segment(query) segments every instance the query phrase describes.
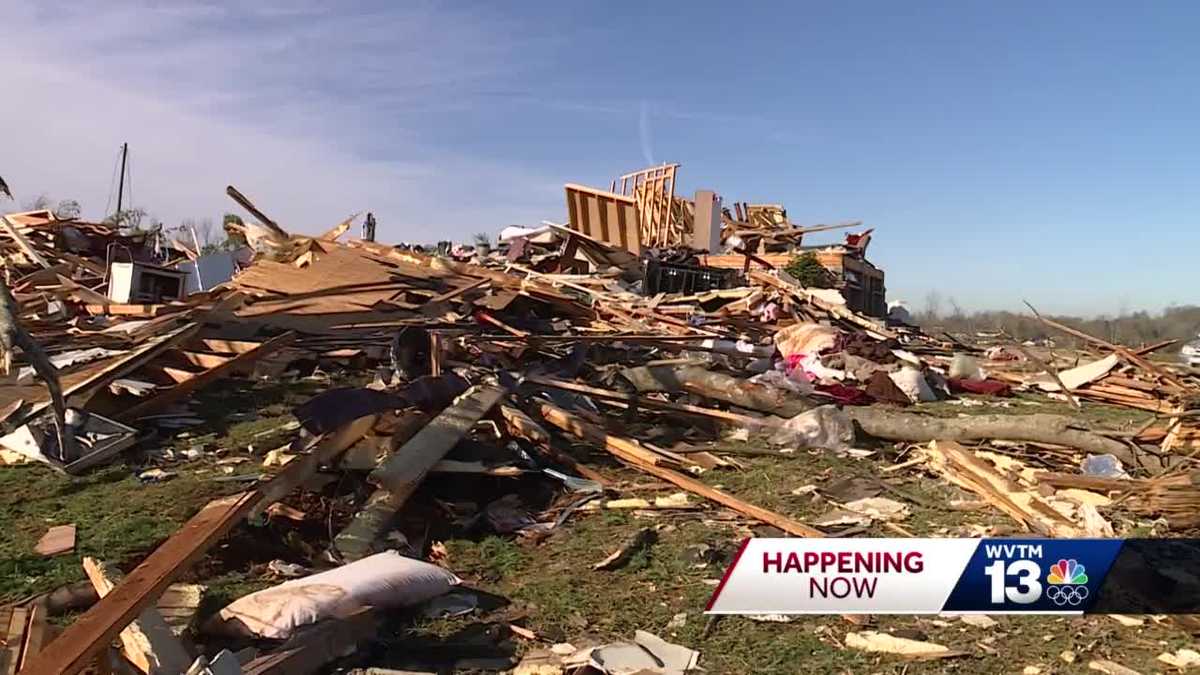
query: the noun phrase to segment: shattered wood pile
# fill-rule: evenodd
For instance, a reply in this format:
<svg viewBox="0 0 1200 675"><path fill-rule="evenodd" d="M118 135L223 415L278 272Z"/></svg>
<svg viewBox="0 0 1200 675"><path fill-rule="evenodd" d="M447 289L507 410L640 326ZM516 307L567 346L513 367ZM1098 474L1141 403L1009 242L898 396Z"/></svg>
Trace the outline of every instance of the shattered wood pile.
<svg viewBox="0 0 1200 675"><path fill-rule="evenodd" d="M241 228L259 256L230 282L164 309L115 308L105 300L104 252L119 236L109 230L32 213L6 217L3 253L22 321L56 366L68 405L123 430L83 434L96 448L67 463L48 450L47 396L18 353L3 396L6 460L36 459L70 471L85 471L204 422L200 393L219 379L238 389L303 373L330 386L293 411L290 443L261 456L262 471L232 476L242 492L212 502L122 576L90 558L86 570L98 598L54 640L30 636L12 656L26 673L76 673L100 661L130 662L143 672L177 672L198 656L201 672L283 673L319 672L329 664L409 666L404 657L373 663L380 623L419 611L474 612L479 602L446 567L438 539L459 532L488 532L538 545L597 508L636 508L810 538L870 531L913 537L902 521L908 505L877 496L838 500L828 516L809 523L713 485L704 474L740 471L739 454L784 457L797 451L879 462L883 476L919 471L943 480L1008 522L1013 531L1049 536L1114 536L1114 494L1136 515L1165 518L1170 528L1195 527L1196 487L1174 452L1197 446L1195 405L1200 381L1127 348L1086 337L1102 358L1066 370L1014 352L984 354L978 349L853 311L837 290L805 288L776 269L751 269L739 287L687 294L641 294L639 249L613 237L624 199L633 197L641 242L657 244L679 236L671 216L675 167L625 177L608 206L573 202L571 226L521 231L509 249L464 260L342 237L350 220L317 237L292 236L231 187L229 194L257 220ZM185 635L166 628L160 597L227 538L255 532L264 522L305 533L306 564L270 560L277 584L232 602ZM700 654L639 630L632 641L559 651L528 649L524 671L681 672L694 668ZM926 413L928 404L1008 405L1014 389L1144 409L1158 419L1134 431L1094 429L1073 417L1052 414L947 416ZM739 204L730 235L783 241L771 228L790 227L782 208ZM644 528L585 573L599 574L627 563L659 535ZM169 476L179 458L132 454L147 481ZM41 599L0 614L30 635ZM629 475L682 492L649 500L634 493ZM594 206L607 214L597 227L575 227L578 215ZM503 634L535 642L543 637L510 623ZM483 662L506 669L517 662L511 650ZM238 664L232 653L251 644L257 650ZM761 440L757 445L729 446L736 438Z"/></svg>

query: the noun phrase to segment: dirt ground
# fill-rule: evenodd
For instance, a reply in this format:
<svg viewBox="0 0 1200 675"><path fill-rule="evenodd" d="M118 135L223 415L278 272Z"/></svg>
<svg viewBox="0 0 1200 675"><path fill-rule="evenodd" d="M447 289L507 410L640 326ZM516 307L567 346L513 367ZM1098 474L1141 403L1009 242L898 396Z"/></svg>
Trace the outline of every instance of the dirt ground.
<svg viewBox="0 0 1200 675"><path fill-rule="evenodd" d="M397 615L375 649L383 651L413 642L450 645L463 636L514 623L536 632L541 643L506 636L505 643L518 654L559 641L581 646L629 638L639 628L702 652L701 664L708 673L1035 673L1088 672L1089 661L1106 658L1143 673L1172 671L1155 657L1192 644L1191 636L1165 619L1137 616L1138 626L1105 615L1082 618L994 616L990 628L940 616L809 617L774 623L733 616L710 622L702 611L738 543L747 536L780 534L693 498L694 508L644 511L581 508L546 539L535 542L489 532L486 525L451 526L446 521L443 505L519 493L531 503L553 499L553 484L537 475L518 478L432 478L424 484L398 525L415 549L443 542L448 566L472 588L494 595L496 608L442 621ZM142 483L135 477L152 459L140 454L77 479L37 466L0 467L0 602L12 602L83 578L80 556L93 555L128 570L210 498L240 490L240 478L260 473L261 453L289 440L290 408L331 383L317 380L294 383L231 382L204 394L205 425L148 445L156 450L203 448L201 458L163 466L179 475L163 483ZM706 471L701 479L754 503L809 523L832 508L821 494L874 484L880 495L908 503L913 513L899 525L916 536L1020 535L1013 521L987 509L955 510L947 505L970 496L915 467L890 474L880 470L902 459L902 449L881 445L872 456L858 459L805 451L779 456L743 455L766 447L761 438L714 443L713 447L731 452L744 469ZM272 559L309 563L321 554L362 493L357 481L336 476L322 491L291 498L289 503L310 513L328 515L300 525L270 523L242 526L185 577L209 586L202 615L241 594L276 583L264 567ZM846 633L860 630L881 630L943 644L963 656L923 662L857 652L843 646ZM563 442L563 449L620 481L623 497L662 497L678 489L616 464L597 450ZM657 527L659 541L620 570L596 571L591 568L639 528ZM75 553L45 560L31 551L48 526L76 523L79 541ZM984 412L1063 412L1054 402L1012 400L1005 407L937 404L923 407L933 414L950 415ZM1122 409L1088 405L1089 421L1112 428L1131 428L1141 416ZM664 420L655 427L628 429L630 436L679 435L678 421ZM876 525L841 534L870 537L897 536L895 531ZM1132 523L1140 534L1153 533L1152 524Z"/></svg>

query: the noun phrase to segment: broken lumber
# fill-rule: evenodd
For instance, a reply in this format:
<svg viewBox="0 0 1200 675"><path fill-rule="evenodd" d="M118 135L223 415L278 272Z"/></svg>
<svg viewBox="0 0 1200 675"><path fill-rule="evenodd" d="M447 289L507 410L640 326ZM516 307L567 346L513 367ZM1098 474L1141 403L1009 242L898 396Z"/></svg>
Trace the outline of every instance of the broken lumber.
<svg viewBox="0 0 1200 675"><path fill-rule="evenodd" d="M122 412L118 419L123 420L132 420L152 414L188 395L233 372L239 367L253 362L276 351L292 342L296 333L287 332L265 342L253 349L247 350L181 382L175 386L140 403Z"/></svg>
<svg viewBox="0 0 1200 675"><path fill-rule="evenodd" d="M303 628L278 649L260 656L245 664L242 669L243 675L309 675L321 671L326 664L353 651L359 643L374 636L378 628L375 610L367 608L346 617L326 620Z"/></svg>
<svg viewBox="0 0 1200 675"><path fill-rule="evenodd" d="M186 671L193 660L155 608L151 607L146 609L131 623L119 633L125 656L141 671L150 675L170 675ZM84 570L100 597L106 596L121 580L121 575L94 558L84 557L82 563Z"/></svg>
<svg viewBox="0 0 1200 675"><path fill-rule="evenodd" d="M347 231L348 231L353 221L362 212L356 212L329 230L317 237L317 239L330 242L335 241Z"/></svg>
<svg viewBox="0 0 1200 675"><path fill-rule="evenodd" d="M1027 528L1043 536L1070 538L1082 536L1080 530L1069 520L1039 497L1034 490L1025 490L1014 484L993 467L966 448L953 441L933 441L922 451L930 469L950 482L977 495Z"/></svg>
<svg viewBox="0 0 1200 675"><path fill-rule="evenodd" d="M378 419L378 415L366 415L344 425L332 433L315 437L309 441L309 448L308 452L291 461L278 473L258 489L260 496L259 500L250 511L248 515L252 518L264 512L267 508L287 495L314 475L322 465L330 463L339 455L362 439L371 429Z"/></svg>
<svg viewBox="0 0 1200 675"><path fill-rule="evenodd" d="M288 238L289 234L285 231L276 223L262 212L244 195L231 185L226 187L226 193L230 197L258 220L264 226L276 235L284 239Z"/></svg>
<svg viewBox="0 0 1200 675"><path fill-rule="evenodd" d="M0 225L4 230L13 240L21 250L30 260L47 269L53 267L36 249L32 244L24 235L17 226L12 223L6 216L0 216Z"/></svg>
<svg viewBox="0 0 1200 675"><path fill-rule="evenodd" d="M509 403L502 403L498 409L510 435L528 440L539 451L549 459L567 468L580 476L594 481L605 487L612 487L612 481L604 474L578 462L569 455L558 450L552 444L550 434L532 418L519 408Z"/></svg>
<svg viewBox="0 0 1200 675"><path fill-rule="evenodd" d="M809 526L740 499L647 459L647 455L655 455L634 440L608 434L605 430L590 424L573 414L546 402L539 402L539 412L547 422L570 434L603 448L626 464L750 517L778 528L793 535L805 537L824 537L824 533Z"/></svg>
<svg viewBox="0 0 1200 675"><path fill-rule="evenodd" d="M753 428L760 426L771 426L783 423L782 419L766 420L732 412L687 404L674 403L617 391L593 387L574 382L539 376L526 377L525 383L584 394L609 401L617 401L641 408L649 408L677 412L714 419L744 427Z"/></svg>
<svg viewBox="0 0 1200 675"><path fill-rule="evenodd" d="M358 560L368 555L375 540L424 479L432 467L445 456L506 393L501 387L481 386L470 390L418 432L368 477L378 488L369 498L365 506L335 539L334 546L347 561Z"/></svg>
<svg viewBox="0 0 1200 675"><path fill-rule="evenodd" d="M1077 338L1113 351L1130 363L1136 365L1149 373L1158 375L1172 384L1184 389L1189 388L1175 376L1164 369L1122 346L1113 344L1043 316L1029 303L1025 302L1037 319L1046 325Z"/></svg>
<svg viewBox="0 0 1200 675"><path fill-rule="evenodd" d="M251 491L210 502L136 567L122 583L70 625L23 669L24 675L73 675L84 669L146 606L150 604L188 567L197 560L230 529L245 516L256 501L257 491Z"/></svg>

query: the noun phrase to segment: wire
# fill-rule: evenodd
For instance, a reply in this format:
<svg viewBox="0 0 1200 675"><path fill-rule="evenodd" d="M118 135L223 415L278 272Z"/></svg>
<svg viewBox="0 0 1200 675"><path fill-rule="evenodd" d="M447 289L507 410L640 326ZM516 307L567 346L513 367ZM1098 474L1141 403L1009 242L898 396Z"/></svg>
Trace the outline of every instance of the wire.
<svg viewBox="0 0 1200 675"><path fill-rule="evenodd" d="M117 158L115 159L110 180L110 185L104 213L107 216L111 207L116 185L116 179L120 162L120 154L119 152Z"/></svg>
<svg viewBox="0 0 1200 675"><path fill-rule="evenodd" d="M134 202L133 181L133 164L132 160L128 155L128 150L127 153L128 167L127 171L128 181L129 205L125 210L132 210Z"/></svg>

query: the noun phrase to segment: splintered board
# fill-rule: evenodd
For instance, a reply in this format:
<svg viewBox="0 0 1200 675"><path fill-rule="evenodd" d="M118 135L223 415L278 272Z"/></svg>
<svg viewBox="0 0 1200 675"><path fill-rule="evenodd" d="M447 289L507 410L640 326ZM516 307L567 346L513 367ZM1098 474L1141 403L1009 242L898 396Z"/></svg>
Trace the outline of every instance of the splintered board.
<svg viewBox="0 0 1200 675"><path fill-rule="evenodd" d="M28 675L71 675L79 672L125 628L141 611L158 597L176 577L197 560L231 528L245 516L260 495L254 491L210 502L136 567L123 582L64 630L60 636L20 671Z"/></svg>
<svg viewBox="0 0 1200 675"><path fill-rule="evenodd" d="M223 345L216 343L218 347L243 350L236 353L216 353L209 350L209 340L200 340L162 354L161 358L145 365L135 376L162 385L164 389L125 408L116 415L119 419L132 421L155 413L219 379L231 375L240 367L245 367L291 343L296 334L288 332L262 343L239 341Z"/></svg>

